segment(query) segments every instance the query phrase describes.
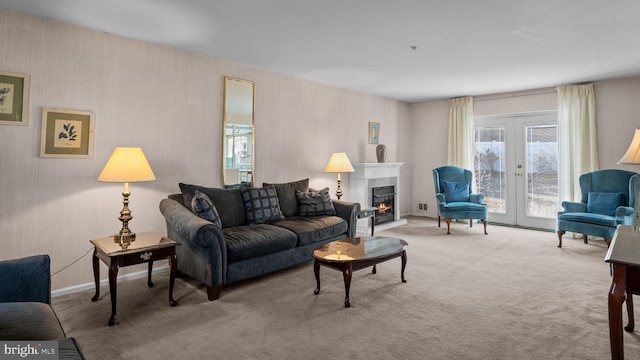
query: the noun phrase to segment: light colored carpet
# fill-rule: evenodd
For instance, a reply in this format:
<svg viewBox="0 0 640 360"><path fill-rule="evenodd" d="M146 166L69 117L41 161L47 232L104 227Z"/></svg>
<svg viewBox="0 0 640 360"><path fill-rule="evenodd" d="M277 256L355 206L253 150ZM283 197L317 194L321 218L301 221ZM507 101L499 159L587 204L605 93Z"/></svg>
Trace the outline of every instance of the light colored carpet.
<svg viewBox="0 0 640 360"><path fill-rule="evenodd" d="M203 286L187 278L177 278L174 295L180 306L168 306L168 272L160 273L153 279L157 287L147 289L145 277L123 282L118 286L118 323L111 328L106 325L110 312L109 288L103 287L99 302L91 302L93 290L53 298L53 305L68 336L75 336L89 359L365 359L369 360L384 359L610 359L607 308L607 296L611 282L608 263L602 262L607 248L603 241L592 241L587 246L579 239L565 239L562 250L558 248L555 233L489 225L486 237L480 225L452 224L451 236L432 219L410 217L407 225L376 234L404 238L408 243L407 283L400 283L400 258L380 264L376 275L365 269L354 273L351 288L351 308L344 308L344 287L341 272L321 267L322 292L314 296L315 281L312 263L226 287L219 300L208 302ZM640 331L624 334L626 359L640 359Z"/></svg>

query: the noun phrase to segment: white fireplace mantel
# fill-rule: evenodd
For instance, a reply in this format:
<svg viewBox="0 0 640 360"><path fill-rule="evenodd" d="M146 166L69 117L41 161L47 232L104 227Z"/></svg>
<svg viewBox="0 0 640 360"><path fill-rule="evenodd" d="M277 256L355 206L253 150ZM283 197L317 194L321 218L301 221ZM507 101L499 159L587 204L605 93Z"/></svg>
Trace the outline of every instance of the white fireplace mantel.
<svg viewBox="0 0 640 360"><path fill-rule="evenodd" d="M372 188L374 187L391 185L395 186L395 190L394 221L378 225L374 228L381 230L402 225L408 222L404 219L400 219L400 208L399 204L401 188L400 187L400 169L404 162L395 162L391 163L352 163L355 171L349 174L349 201L359 202L362 208L371 207L372 201ZM369 219L359 219L357 227L359 231L366 232L369 225Z"/></svg>

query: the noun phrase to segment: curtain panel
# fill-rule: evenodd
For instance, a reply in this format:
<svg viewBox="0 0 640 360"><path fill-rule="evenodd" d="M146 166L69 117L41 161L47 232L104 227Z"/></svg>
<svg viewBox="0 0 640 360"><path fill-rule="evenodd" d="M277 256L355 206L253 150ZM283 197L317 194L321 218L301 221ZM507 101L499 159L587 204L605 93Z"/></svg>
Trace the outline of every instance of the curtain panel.
<svg viewBox="0 0 640 360"><path fill-rule="evenodd" d="M592 83L584 85L566 85L557 87L558 95L558 123L559 169L558 173L559 181L559 200L581 201L581 195L579 183L579 176L585 173L599 170L599 165L595 113L595 95Z"/></svg>
<svg viewBox="0 0 640 360"><path fill-rule="evenodd" d="M448 147L448 165L456 166L474 171L474 126L473 97L462 97L456 98L450 100L449 124Z"/></svg>

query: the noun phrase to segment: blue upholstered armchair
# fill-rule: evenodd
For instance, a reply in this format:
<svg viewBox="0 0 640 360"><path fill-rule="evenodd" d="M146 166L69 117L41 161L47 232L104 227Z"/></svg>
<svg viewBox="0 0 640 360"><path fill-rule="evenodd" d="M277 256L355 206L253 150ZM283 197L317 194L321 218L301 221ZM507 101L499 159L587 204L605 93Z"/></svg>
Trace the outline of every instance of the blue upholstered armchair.
<svg viewBox="0 0 640 360"><path fill-rule="evenodd" d="M584 243L587 244L587 235L595 236L604 238L605 242L609 245L618 225L622 224L629 225L634 225L634 210L636 189L640 184L640 176L636 173L623 170L607 169L584 174L579 177L579 181L582 197L580 202L562 201L563 210L558 212L557 223L557 232L559 240L558 247L562 247L562 236L568 231L583 234Z"/></svg>
<svg viewBox="0 0 640 360"><path fill-rule="evenodd" d="M438 205L438 225L440 228L441 218L444 218L447 225L447 234L450 234L450 224L452 219L469 219L471 227L474 219L478 219L482 221L484 225L484 233L487 234L487 206L483 201L484 195L473 193L471 187L473 175L471 171L459 167L451 166L443 166L433 170L435 189Z"/></svg>

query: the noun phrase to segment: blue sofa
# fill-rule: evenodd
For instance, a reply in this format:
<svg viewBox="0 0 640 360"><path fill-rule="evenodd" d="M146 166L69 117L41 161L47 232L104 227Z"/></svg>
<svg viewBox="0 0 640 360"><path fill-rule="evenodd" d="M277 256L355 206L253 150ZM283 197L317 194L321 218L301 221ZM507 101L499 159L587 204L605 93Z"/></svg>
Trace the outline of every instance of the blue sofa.
<svg viewBox="0 0 640 360"><path fill-rule="evenodd" d="M39 255L19 259L0 261L0 341L56 341L58 345L58 359L84 359L81 349L74 338L67 338L63 329L51 305L50 259L48 255Z"/></svg>
<svg viewBox="0 0 640 360"><path fill-rule="evenodd" d="M173 194L160 201L160 210L166 221L168 237L181 245L176 247L179 271L206 285L209 300L217 300L224 285L280 270L312 260L312 251L325 243L339 239L355 237L357 217L360 210L360 203L330 200L327 189L314 191L308 187L308 178L283 184L264 184L260 190L278 210L274 219L256 223L256 216L248 210L247 205L253 203L247 200L248 194L258 192L255 188L236 188L232 189L212 188L180 183L182 194ZM323 196L330 211L322 215L323 207L317 214L306 212L309 208L306 203L309 193L316 199ZM198 215L198 210L194 208L196 192L206 195L208 205L204 207L214 216L208 220ZM303 199L304 211L298 202ZM268 202L263 197L259 200Z"/></svg>

